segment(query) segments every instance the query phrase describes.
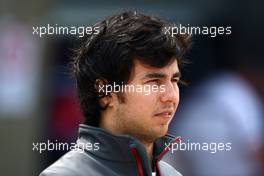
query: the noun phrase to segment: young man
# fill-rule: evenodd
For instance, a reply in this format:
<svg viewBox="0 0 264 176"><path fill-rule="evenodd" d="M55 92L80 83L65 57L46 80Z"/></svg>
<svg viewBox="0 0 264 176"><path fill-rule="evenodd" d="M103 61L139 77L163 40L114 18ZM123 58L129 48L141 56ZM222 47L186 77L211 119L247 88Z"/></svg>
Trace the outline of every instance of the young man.
<svg viewBox="0 0 264 176"><path fill-rule="evenodd" d="M76 150L69 152L48 168L42 172L41 176L59 175L98 176L117 176L121 175L132 176L171 175L175 176L180 175L173 167L161 160L163 156L169 154L169 145L178 141L166 134L170 122L177 108L179 101L179 90L178 85L180 78L180 67L183 55L190 45L190 35L179 35L172 37L164 32L164 26L173 25L160 19L133 12L125 12L110 17L95 25L100 32L89 36L79 49L74 60L74 71L77 82L77 89L83 114L85 118L85 123L80 125Z"/></svg>

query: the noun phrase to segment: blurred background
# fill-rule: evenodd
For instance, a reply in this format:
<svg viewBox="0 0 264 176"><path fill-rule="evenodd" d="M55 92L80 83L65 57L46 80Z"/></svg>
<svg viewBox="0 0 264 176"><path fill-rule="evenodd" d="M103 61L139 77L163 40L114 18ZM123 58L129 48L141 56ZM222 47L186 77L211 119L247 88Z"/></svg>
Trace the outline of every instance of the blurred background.
<svg viewBox="0 0 264 176"><path fill-rule="evenodd" d="M207 0L197 1L173 1L165 0L159 1L143 0L130 1L85 1L81 0L35 1L30 0L20 1L8 0L10 1L1 1L0 10L0 137L1 141L0 150L0 165L1 175L11 176L16 175L24 176L36 175L67 151L44 151L43 153L33 150L33 143L52 141L72 143L76 141L78 125L82 120L74 87L74 81L70 75L69 64L72 54L72 50L76 44L77 36L71 35L48 35L41 37L33 34L32 27L52 25L69 26L91 26L96 22L111 14L126 10L135 10L148 14L165 18L172 21L193 26L232 26L232 35L220 35L214 38L204 35L193 35L193 47L185 57L192 63L183 68L183 79L188 82L188 86L181 87L181 102L178 110L171 124L169 132L175 135L180 135L185 141L213 143L212 142L232 143L232 151L219 151L214 154L204 151L177 151L173 159L168 158L168 161L184 175L220 176L258 176L263 175L264 161L264 136L263 109L264 95L263 24L263 3L259 1L211 1Z"/></svg>

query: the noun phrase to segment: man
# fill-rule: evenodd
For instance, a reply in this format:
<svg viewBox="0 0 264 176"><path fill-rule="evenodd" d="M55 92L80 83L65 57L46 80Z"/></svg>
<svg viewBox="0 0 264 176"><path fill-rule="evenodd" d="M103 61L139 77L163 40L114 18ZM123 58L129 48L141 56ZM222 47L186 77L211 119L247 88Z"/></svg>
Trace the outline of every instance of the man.
<svg viewBox="0 0 264 176"><path fill-rule="evenodd" d="M177 108L179 101L179 90L178 85L180 78L180 67L183 55L190 45L190 35L180 35L172 37L164 32L163 27L173 25L160 19L133 12L125 12L110 17L94 25L100 30L99 34L93 34L88 37L78 50L74 62L74 71L77 82L77 89L83 114L85 118L85 123L80 125L77 149L68 153L40 174L41 176L58 175L99 176L103 175L116 176L122 175L131 176L171 175L176 176L181 174L168 164L161 160L164 155L170 153L170 145L178 140L166 135L169 124Z"/></svg>

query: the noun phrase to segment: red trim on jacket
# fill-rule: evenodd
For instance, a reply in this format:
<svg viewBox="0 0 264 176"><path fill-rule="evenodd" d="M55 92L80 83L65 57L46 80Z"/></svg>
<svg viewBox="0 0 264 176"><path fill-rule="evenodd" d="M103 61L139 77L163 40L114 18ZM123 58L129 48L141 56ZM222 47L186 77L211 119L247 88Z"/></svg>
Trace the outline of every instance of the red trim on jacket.
<svg viewBox="0 0 264 176"><path fill-rule="evenodd" d="M142 162L141 158L136 148L131 148L131 151L133 155L135 158L137 166L138 176L144 176L144 174Z"/></svg>
<svg viewBox="0 0 264 176"><path fill-rule="evenodd" d="M157 176L161 176L160 171L160 169L158 163L166 153L172 149L173 144L174 144L181 141L181 139L182 138L178 137L172 142L171 142L170 146L165 149L157 158L155 162L155 166L154 171L155 171ZM131 151L136 161L137 168L138 174L138 176L144 176L143 166L141 158L136 148L131 148Z"/></svg>

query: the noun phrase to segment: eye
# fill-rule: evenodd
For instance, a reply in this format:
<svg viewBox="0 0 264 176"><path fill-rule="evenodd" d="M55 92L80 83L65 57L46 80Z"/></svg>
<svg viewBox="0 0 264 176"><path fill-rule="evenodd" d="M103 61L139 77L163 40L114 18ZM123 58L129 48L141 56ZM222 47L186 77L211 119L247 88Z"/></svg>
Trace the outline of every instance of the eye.
<svg viewBox="0 0 264 176"><path fill-rule="evenodd" d="M177 84L179 86L185 86L188 84L186 82L178 78L179 79L174 78L176 79L172 79L172 82Z"/></svg>
<svg viewBox="0 0 264 176"><path fill-rule="evenodd" d="M159 79L154 79L146 81L146 83L158 83L159 81Z"/></svg>
<svg viewBox="0 0 264 176"><path fill-rule="evenodd" d="M179 83L181 81L177 78L173 78L172 81L172 82Z"/></svg>

